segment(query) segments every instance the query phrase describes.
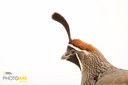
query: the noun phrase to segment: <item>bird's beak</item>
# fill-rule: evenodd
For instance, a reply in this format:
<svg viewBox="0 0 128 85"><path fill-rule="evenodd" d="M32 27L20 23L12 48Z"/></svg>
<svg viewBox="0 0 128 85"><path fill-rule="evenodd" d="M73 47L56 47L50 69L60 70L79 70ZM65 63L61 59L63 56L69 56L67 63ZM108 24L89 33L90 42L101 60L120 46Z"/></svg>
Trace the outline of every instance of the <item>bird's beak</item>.
<svg viewBox="0 0 128 85"><path fill-rule="evenodd" d="M61 59L64 60L68 59L68 56L64 55L62 55Z"/></svg>

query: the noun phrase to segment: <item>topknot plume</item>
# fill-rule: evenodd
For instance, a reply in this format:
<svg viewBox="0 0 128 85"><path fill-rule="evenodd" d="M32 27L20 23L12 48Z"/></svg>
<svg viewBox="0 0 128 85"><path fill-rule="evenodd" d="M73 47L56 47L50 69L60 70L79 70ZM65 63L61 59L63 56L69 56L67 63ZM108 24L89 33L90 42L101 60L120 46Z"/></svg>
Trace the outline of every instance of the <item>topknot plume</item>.
<svg viewBox="0 0 128 85"><path fill-rule="evenodd" d="M69 40L70 42L71 38L69 26L66 20L63 16L56 12L52 15L52 19L53 19L60 23L64 26L66 31L68 35Z"/></svg>

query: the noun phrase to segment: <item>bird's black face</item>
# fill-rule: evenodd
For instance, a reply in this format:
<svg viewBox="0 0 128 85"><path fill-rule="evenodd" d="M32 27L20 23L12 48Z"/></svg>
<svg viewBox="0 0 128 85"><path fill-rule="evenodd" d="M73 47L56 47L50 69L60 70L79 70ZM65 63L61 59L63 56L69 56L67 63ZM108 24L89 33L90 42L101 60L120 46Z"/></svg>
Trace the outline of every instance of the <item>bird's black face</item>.
<svg viewBox="0 0 128 85"><path fill-rule="evenodd" d="M78 61L77 55L78 51L73 48L74 47L68 46L67 49L66 53L62 56L62 59L66 59L66 60L71 62L75 64L81 69L80 66L79 59Z"/></svg>

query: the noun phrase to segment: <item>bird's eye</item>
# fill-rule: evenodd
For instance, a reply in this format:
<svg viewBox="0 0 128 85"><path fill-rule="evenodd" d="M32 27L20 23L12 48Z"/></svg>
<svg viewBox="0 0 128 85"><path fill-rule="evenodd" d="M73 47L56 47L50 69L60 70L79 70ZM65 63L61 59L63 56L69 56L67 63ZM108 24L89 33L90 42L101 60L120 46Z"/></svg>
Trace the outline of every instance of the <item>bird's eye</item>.
<svg viewBox="0 0 128 85"><path fill-rule="evenodd" d="M70 50L71 54L75 54L75 50L71 50L71 52Z"/></svg>

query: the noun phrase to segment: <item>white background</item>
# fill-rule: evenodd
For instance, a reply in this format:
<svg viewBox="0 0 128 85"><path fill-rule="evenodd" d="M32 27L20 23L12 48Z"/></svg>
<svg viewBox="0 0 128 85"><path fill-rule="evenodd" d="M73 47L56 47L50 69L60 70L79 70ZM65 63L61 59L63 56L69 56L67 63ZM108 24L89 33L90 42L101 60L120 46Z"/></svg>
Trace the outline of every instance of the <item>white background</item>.
<svg viewBox="0 0 128 85"><path fill-rule="evenodd" d="M0 3L0 85L80 85L81 79L81 74L79 68L73 64L69 62L60 59L64 53L66 49L68 41L67 33L66 32L62 25L56 22L51 19L51 15L55 12L57 12L61 14L65 17L69 24L71 29L72 38L78 38L93 45L99 49L104 55L110 63L119 68L128 69L128 44L127 46L128 40L128 0L62 0L5 0L1 0ZM10 81L4 80L2 78L3 75L2 72L11 72L15 75L21 76L25 74L28 78L27 82Z"/></svg>

